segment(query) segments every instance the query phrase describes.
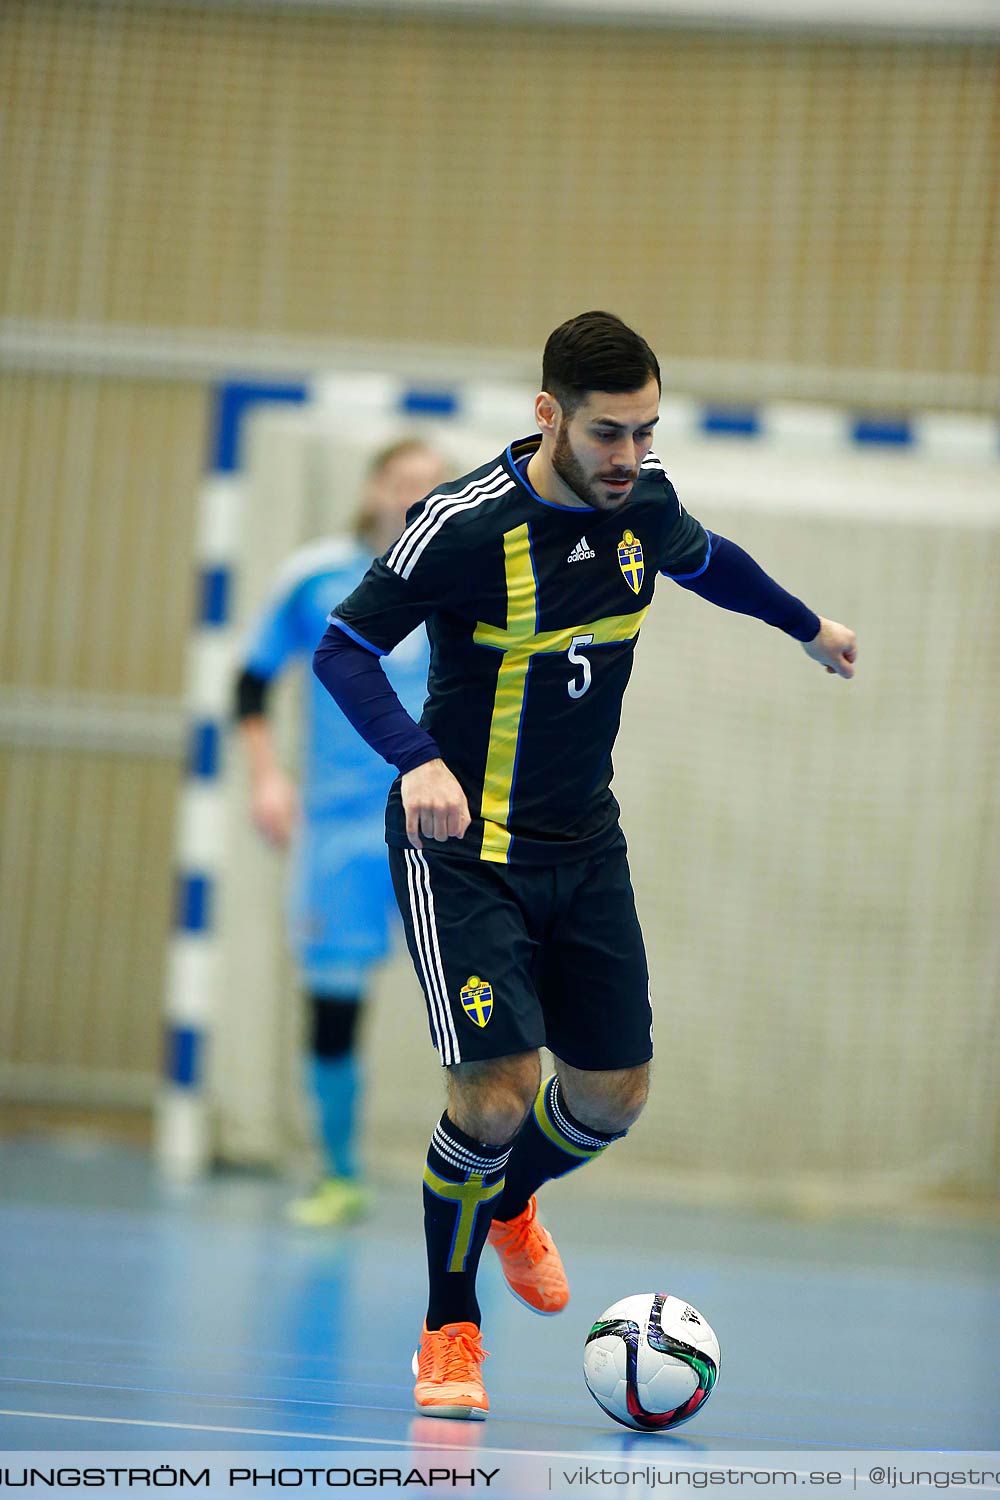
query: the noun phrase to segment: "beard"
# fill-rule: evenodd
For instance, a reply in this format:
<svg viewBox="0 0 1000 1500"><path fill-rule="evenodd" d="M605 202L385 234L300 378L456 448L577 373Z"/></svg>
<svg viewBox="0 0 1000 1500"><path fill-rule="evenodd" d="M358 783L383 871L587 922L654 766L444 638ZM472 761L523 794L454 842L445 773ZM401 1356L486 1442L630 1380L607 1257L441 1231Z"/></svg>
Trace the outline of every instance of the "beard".
<svg viewBox="0 0 1000 1500"><path fill-rule="evenodd" d="M585 504L601 510L614 511L624 504L631 493L631 488L620 495L611 494L602 488L599 476L590 476L574 452L568 436L567 424L563 423L557 434L552 455L552 466L557 475ZM632 471L603 477L628 478L633 480L637 477Z"/></svg>

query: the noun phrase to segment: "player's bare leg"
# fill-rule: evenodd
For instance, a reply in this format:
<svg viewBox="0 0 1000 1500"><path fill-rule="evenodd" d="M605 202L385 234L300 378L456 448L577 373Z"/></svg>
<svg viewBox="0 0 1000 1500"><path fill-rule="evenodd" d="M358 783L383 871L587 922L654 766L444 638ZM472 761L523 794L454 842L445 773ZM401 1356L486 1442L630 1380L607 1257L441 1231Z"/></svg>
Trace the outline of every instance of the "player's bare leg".
<svg viewBox="0 0 1000 1500"><path fill-rule="evenodd" d="M540 1058L535 1050L507 1057L457 1064L448 1069L448 1115L455 1124L468 1135L481 1142L493 1145L509 1144L523 1123L537 1093L541 1076Z"/></svg>
<svg viewBox="0 0 1000 1500"><path fill-rule="evenodd" d="M637 1067L610 1071L584 1071L572 1067L560 1059L556 1059L556 1070L567 1105L577 1120L596 1131L613 1134L627 1130L638 1118L647 1100L649 1084L649 1063Z"/></svg>
<svg viewBox="0 0 1000 1500"><path fill-rule="evenodd" d="M641 1112L648 1092L648 1066L598 1072L580 1071L557 1059L557 1074L538 1089L531 1111L515 1140L506 1170L504 1191L496 1207L488 1238L498 1254L511 1292L533 1310L546 1316L563 1310L569 1299L569 1286L552 1237L537 1221L535 1191L544 1182L578 1168L602 1153L612 1141L621 1137Z"/></svg>

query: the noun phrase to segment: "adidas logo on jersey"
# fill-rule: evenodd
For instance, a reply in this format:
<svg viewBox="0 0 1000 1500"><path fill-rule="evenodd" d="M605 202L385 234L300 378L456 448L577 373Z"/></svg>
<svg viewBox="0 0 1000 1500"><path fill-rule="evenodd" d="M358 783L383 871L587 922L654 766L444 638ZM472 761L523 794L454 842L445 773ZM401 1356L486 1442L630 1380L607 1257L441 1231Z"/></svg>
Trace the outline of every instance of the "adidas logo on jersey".
<svg viewBox="0 0 1000 1500"><path fill-rule="evenodd" d="M585 536L582 537L568 556L567 561L569 563L595 558L596 552L590 547Z"/></svg>

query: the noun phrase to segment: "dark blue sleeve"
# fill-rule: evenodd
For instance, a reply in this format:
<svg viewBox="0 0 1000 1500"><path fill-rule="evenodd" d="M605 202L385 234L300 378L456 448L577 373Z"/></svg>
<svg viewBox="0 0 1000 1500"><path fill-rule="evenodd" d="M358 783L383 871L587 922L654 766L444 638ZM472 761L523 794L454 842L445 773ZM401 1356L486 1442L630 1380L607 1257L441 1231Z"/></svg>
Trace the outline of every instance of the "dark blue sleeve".
<svg viewBox="0 0 1000 1500"><path fill-rule="evenodd" d="M436 743L406 712L382 669L377 649L369 647L332 622L312 657L314 673L336 702L354 727L374 750L403 774L432 759L440 758L441 752Z"/></svg>
<svg viewBox="0 0 1000 1500"><path fill-rule="evenodd" d="M753 616L784 631L800 642L812 641L820 629L820 618L800 600L777 584L741 547L725 538L709 532L710 551L706 562L697 573L685 576L666 574L682 587L723 608Z"/></svg>

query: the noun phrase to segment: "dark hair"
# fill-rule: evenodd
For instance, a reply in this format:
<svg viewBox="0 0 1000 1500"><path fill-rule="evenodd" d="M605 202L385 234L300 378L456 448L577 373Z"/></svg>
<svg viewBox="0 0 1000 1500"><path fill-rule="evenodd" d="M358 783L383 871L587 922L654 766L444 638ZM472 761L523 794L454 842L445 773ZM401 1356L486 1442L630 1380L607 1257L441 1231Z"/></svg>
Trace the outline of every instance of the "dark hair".
<svg viewBox="0 0 1000 1500"><path fill-rule="evenodd" d="M661 384L658 360L647 342L615 315L601 311L590 311L568 320L550 334L543 353L542 388L557 398L567 417L571 415L591 391L624 392L639 390L653 377Z"/></svg>

